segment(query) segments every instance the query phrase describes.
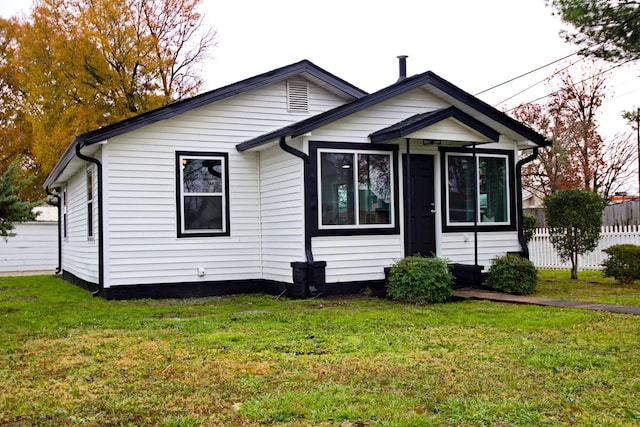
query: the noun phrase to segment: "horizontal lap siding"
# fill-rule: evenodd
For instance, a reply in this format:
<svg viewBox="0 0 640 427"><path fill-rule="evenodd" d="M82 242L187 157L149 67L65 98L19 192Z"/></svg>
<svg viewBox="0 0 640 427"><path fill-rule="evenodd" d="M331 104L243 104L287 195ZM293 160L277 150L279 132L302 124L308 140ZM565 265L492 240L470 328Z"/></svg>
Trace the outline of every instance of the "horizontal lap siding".
<svg viewBox="0 0 640 427"><path fill-rule="evenodd" d="M374 132L385 128L417 114L444 108L450 106L441 100L425 92L420 88L400 96L396 97L336 121L322 128L313 131L312 140L363 143L370 143L369 135Z"/></svg>
<svg viewBox="0 0 640 427"><path fill-rule="evenodd" d="M89 240L87 236L87 200L86 177L86 168L82 167L69 181L67 193L67 209L68 229L67 238L62 240L62 263L63 269L79 278L92 283L98 283L98 259L97 196L97 175L94 175L94 228L94 237ZM95 153L93 157L100 157Z"/></svg>
<svg viewBox="0 0 640 427"><path fill-rule="evenodd" d="M390 266L402 257L402 244L401 237L397 235L391 236L351 236L329 237L316 237L312 239L314 258L319 261L326 261L326 282L331 283L376 280L384 279L384 268Z"/></svg>
<svg viewBox="0 0 640 427"><path fill-rule="evenodd" d="M478 264L483 266L485 271L490 267L493 258L505 255L508 252L518 252L521 250L516 231L510 232L478 232ZM466 233L446 233L442 234L442 248L441 255L455 263L474 264L474 232L468 232Z"/></svg>
<svg viewBox="0 0 640 427"><path fill-rule="evenodd" d="M326 271L327 283L379 280L384 279L384 268L390 266L403 256L403 242L401 234L389 236L352 236L316 237L312 239L314 259L327 262ZM418 89L394 98L332 123L313 132L311 140L334 142L345 142L370 144L369 134L419 113L450 106L422 90Z"/></svg>
<svg viewBox="0 0 640 427"><path fill-rule="evenodd" d="M57 229L57 222L46 222L15 223L13 232L15 236L0 241L0 274L25 274L37 272L46 272L53 273L58 264Z"/></svg>
<svg viewBox="0 0 640 427"><path fill-rule="evenodd" d="M285 152L278 147L274 147L260 152L261 211L262 215L262 247L263 277L266 279L292 283L291 261L304 261L304 196L303 161L299 158Z"/></svg>
<svg viewBox="0 0 640 427"><path fill-rule="evenodd" d="M267 184L261 194L258 158L265 153L238 153L234 145L307 117L286 113L286 83L282 82L197 109L110 140L108 144L108 207L107 211L109 236L108 261L108 286L155 283L174 283L198 281L248 280L266 278L278 280L291 278L289 262L296 260L295 251L303 251L302 225L301 176L302 161L277 149L278 159L271 174L266 170ZM175 151L221 152L229 155L230 236L177 238ZM339 105L341 100L311 84L310 91L310 109L315 113ZM266 247L262 248L261 229L261 216L265 218ZM291 215L298 216L298 222L280 220ZM263 277L262 258L264 250L267 254L264 272L267 277ZM199 277L196 270L200 267L205 269L205 277ZM265 208L265 214L260 215L261 203Z"/></svg>
<svg viewBox="0 0 640 427"><path fill-rule="evenodd" d="M201 122L201 128L196 132L199 136L193 139L188 135L176 135L162 123L131 133L129 142L122 137L113 146L109 146L109 171L118 178L109 181L109 200L108 210L109 226L109 286L133 284L254 279L259 276L259 235L257 193L257 172L255 154L242 155L236 152L234 145L220 139L213 129L207 129L205 122ZM177 220L175 154L177 150L228 153L230 222L230 236L177 238ZM170 121L178 128L194 123L177 118ZM205 277L197 276L198 268L205 268ZM153 169L152 178L146 173Z"/></svg>

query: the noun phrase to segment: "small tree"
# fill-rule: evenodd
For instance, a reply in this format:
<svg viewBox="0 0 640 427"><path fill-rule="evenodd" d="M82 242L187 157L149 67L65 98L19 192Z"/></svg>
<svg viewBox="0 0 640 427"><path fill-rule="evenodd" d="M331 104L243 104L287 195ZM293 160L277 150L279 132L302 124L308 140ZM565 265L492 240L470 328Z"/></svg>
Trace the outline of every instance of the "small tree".
<svg viewBox="0 0 640 427"><path fill-rule="evenodd" d="M19 160L14 160L0 178L0 234L5 240L14 235L11 231L16 223L34 220L36 215L31 211L39 202L23 202L18 194L29 185L30 180L20 176L20 164Z"/></svg>
<svg viewBox="0 0 640 427"><path fill-rule="evenodd" d="M523 213L523 223L524 237L527 243L531 241L535 235L538 224L538 219L535 215L528 213Z"/></svg>
<svg viewBox="0 0 640 427"><path fill-rule="evenodd" d="M563 261L571 260L571 278L577 280L578 256L591 251L595 249L600 239L602 220L602 214L606 202L597 194L592 192L574 189L568 189L553 194L547 197L544 202L544 208L552 243L556 251Z"/></svg>

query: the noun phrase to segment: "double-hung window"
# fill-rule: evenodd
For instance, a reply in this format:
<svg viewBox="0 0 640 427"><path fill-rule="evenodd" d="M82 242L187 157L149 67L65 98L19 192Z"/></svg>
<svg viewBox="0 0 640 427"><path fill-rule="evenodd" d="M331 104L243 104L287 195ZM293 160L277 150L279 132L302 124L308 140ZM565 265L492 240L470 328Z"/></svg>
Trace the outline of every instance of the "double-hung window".
<svg viewBox="0 0 640 427"><path fill-rule="evenodd" d="M446 225L451 226L460 226L478 224L482 226L487 225L505 226L511 224L510 175L510 156L504 155L478 153L475 157L470 153L446 153Z"/></svg>
<svg viewBox="0 0 640 427"><path fill-rule="evenodd" d="M176 153L177 179L178 233L179 237L229 235L228 197L228 157L226 153L207 153L180 152Z"/></svg>
<svg viewBox="0 0 640 427"><path fill-rule="evenodd" d="M319 230L344 229L362 229L391 228L395 227L394 208L393 158L392 152L325 149L318 149L318 168Z"/></svg>

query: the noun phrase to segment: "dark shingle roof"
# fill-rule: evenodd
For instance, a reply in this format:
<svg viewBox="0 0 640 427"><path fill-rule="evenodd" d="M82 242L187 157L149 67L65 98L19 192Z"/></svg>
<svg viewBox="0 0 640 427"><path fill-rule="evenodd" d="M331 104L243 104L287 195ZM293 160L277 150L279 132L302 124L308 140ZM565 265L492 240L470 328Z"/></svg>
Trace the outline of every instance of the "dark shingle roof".
<svg viewBox="0 0 640 427"><path fill-rule="evenodd" d="M391 98L419 87L429 86L441 96L448 98L460 107L465 106L540 146L546 146L551 144L546 138L520 122L464 91L430 71L423 73L402 80L381 90L310 118L268 133L241 143L236 146L239 151L243 151L254 148L283 137L289 137L294 138Z"/></svg>

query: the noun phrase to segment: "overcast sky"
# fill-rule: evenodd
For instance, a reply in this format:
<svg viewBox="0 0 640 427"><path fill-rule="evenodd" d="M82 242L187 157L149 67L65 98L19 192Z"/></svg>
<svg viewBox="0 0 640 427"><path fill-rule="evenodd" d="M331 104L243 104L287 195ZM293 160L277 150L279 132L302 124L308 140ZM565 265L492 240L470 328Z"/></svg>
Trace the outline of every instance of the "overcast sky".
<svg viewBox="0 0 640 427"><path fill-rule="evenodd" d="M203 9L208 24L217 30L218 45L203 70L206 91L304 59L309 60L366 91L373 92L395 82L398 74L397 55L408 55L408 75L430 70L470 93L474 94L575 52L576 48L564 42L559 35L562 24L543 0L388 0L384 1L366 0L203 0ZM609 73L609 96L599 118L602 134L608 138L619 132L627 132L632 130L620 116L620 111L640 106L640 68L637 64L619 68ZM576 56L478 96L482 100L503 110L536 99L551 91L545 84L537 84L558 69L580 58ZM29 10L31 0L0 0L0 14L5 17ZM570 68L579 71L577 65Z"/></svg>

